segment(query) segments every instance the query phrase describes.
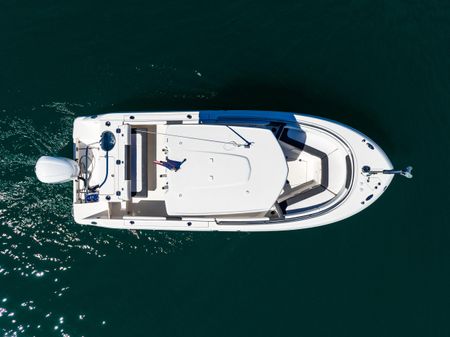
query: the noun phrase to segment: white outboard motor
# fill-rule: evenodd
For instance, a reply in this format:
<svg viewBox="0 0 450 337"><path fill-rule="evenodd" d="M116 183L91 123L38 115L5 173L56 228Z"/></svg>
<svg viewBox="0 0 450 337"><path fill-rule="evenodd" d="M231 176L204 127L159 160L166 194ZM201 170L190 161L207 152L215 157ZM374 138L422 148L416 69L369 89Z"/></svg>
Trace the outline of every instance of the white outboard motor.
<svg viewBox="0 0 450 337"><path fill-rule="evenodd" d="M37 177L41 182L53 184L54 183L62 183L70 181L78 177L80 169L77 163L73 160L67 158L59 157L42 156L38 160L35 167L35 172Z"/></svg>

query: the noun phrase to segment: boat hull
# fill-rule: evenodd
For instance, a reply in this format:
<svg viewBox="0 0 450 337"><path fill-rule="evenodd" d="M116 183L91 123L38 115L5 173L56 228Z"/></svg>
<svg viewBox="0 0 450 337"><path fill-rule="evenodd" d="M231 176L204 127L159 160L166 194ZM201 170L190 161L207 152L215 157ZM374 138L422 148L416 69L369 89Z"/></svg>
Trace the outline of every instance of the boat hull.
<svg viewBox="0 0 450 337"><path fill-rule="evenodd" d="M275 219L264 217L192 217L187 216L175 217L124 216L120 218L98 216L100 207L108 212L108 202L104 201L94 204L78 203L75 196L76 190L74 185L74 200L73 215L77 223L120 229L189 231L279 231L303 229L325 225L345 219L363 210L377 200L391 183L393 175L378 175L369 177L362 169L367 166L375 170L392 170L392 164L382 149L371 139L360 132L344 124L323 118L300 114L281 112L259 111L203 111L139 113L116 113L90 117L76 118L74 125L74 142L93 132L98 133L98 126L93 126L93 120L98 125L109 123L113 128L115 124L124 123L134 125L149 123L186 124L211 124L273 128L280 127L285 128L290 127L311 130L339 144L340 148L347 153L345 164L346 168L345 188L334 191L333 199L311 209L306 208L286 210L281 218ZM85 142L93 140L88 138Z"/></svg>

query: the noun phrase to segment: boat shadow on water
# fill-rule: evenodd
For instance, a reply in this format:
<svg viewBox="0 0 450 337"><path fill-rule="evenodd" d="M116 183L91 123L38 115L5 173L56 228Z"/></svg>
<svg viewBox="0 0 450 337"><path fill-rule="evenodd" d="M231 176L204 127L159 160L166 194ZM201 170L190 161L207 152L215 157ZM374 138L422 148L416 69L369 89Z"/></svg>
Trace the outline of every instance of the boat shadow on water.
<svg viewBox="0 0 450 337"><path fill-rule="evenodd" d="M292 112L313 115L339 121L371 135L381 147L395 151L395 143L381 123L376 117L377 113L369 111L367 107L359 107L342 97L338 97L336 93L307 89L305 85L293 82L279 82L267 83L263 81L248 79L242 79L231 82L221 88L213 90L203 87L193 88L189 92L171 91L146 92L115 103L113 107L109 106L99 107L98 113L133 111L155 111L218 110L259 110Z"/></svg>

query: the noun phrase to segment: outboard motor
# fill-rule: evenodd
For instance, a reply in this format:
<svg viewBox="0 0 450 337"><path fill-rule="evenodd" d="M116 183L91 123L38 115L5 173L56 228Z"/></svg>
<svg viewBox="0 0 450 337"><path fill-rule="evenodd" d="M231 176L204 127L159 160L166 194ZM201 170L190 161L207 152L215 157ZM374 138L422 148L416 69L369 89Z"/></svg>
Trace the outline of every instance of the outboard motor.
<svg viewBox="0 0 450 337"><path fill-rule="evenodd" d="M80 169L77 163L73 160L67 158L59 157L42 156L38 160L35 167L35 172L38 179L39 180L44 183L50 183L50 184L67 182L77 178L80 172Z"/></svg>

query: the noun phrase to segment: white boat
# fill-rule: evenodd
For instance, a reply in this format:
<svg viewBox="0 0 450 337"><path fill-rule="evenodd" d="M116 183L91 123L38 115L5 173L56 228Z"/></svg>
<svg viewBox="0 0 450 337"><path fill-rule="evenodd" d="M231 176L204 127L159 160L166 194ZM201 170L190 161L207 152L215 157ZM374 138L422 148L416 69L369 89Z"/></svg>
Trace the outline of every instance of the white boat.
<svg viewBox="0 0 450 337"><path fill-rule="evenodd" d="M73 132L74 159L41 156L36 165L36 173L39 180L48 183L73 181L73 217L78 224L124 229L196 231L273 231L303 229L329 224L349 217L363 210L380 197L389 185L395 174L411 177L411 167L396 172L382 149L371 139L346 125L318 117L282 112L229 110L223 111L128 113L116 113L75 118Z"/></svg>

